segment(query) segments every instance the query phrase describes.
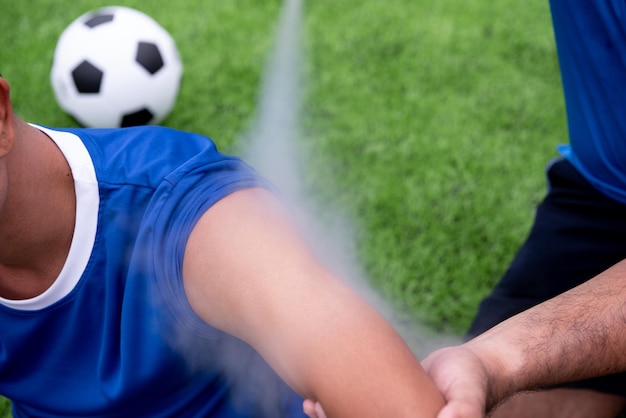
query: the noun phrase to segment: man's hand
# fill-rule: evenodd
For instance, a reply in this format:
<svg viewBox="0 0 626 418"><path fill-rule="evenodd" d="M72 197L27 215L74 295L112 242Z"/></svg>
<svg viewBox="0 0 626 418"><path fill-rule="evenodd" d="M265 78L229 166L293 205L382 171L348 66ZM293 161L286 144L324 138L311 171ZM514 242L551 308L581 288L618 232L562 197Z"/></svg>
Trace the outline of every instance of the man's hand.
<svg viewBox="0 0 626 418"><path fill-rule="evenodd" d="M307 417L312 418L327 418L319 402L315 402L308 399L303 401L303 410Z"/></svg>
<svg viewBox="0 0 626 418"><path fill-rule="evenodd" d="M481 360L468 348L463 346L440 349L427 357L422 363L425 369L444 396L447 405L438 413L437 418L481 418L485 416L487 408L488 374Z"/></svg>

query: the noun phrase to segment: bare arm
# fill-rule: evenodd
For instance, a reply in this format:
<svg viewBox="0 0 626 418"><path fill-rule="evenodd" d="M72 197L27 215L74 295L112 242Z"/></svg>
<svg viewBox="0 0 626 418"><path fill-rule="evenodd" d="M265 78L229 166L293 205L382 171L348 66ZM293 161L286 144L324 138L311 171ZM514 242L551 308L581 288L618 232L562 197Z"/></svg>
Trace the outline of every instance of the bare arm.
<svg viewBox="0 0 626 418"><path fill-rule="evenodd" d="M439 416L482 417L486 408L491 407L516 392L544 388L553 385L626 370L626 282L626 261L623 261L593 279L567 292L517 315L461 346L437 351L424 361L425 366L450 404ZM446 415L456 408L462 408L465 412L459 415Z"/></svg>
<svg viewBox="0 0 626 418"><path fill-rule="evenodd" d="M304 397L321 402L328 417L434 417L443 403L441 396L401 338L381 316L319 263L288 220L288 215L275 198L263 190L251 189L234 193L216 204L201 218L190 237L185 255L183 272L185 289L192 307L208 323L246 341L260 353L285 381Z"/></svg>

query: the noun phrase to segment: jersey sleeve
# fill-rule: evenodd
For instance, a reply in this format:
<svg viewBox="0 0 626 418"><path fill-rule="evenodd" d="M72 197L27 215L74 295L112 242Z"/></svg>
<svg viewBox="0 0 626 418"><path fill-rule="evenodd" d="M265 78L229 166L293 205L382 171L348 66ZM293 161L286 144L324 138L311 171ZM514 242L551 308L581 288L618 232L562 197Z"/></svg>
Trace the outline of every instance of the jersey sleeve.
<svg viewBox="0 0 626 418"><path fill-rule="evenodd" d="M224 156L213 150L207 150L194 158L167 177L157 190L144 218L144 226L140 235L145 242L149 252L147 257L151 265L147 267L154 272L154 287L155 297L163 316L165 332L175 334L174 339L179 340L187 338L209 341L223 339L223 333L209 326L195 313L189 304L183 287L182 272L183 259L187 241L192 230L199 219L212 205L229 194L242 189L254 187L272 188L271 184L258 175L252 168L237 158Z"/></svg>

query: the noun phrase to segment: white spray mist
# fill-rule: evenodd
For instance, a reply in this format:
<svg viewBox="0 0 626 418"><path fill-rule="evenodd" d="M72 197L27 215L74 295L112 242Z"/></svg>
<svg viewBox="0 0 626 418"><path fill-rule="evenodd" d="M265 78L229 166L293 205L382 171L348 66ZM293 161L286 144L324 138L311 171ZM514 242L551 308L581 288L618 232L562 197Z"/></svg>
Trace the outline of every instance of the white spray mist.
<svg viewBox="0 0 626 418"><path fill-rule="evenodd" d="M301 24L302 0L285 0L275 38L274 50L268 61L259 98L255 122L244 139L245 143L244 158L281 189L289 199L295 202L301 198L302 159L297 147L303 78L302 70L300 64L302 57Z"/></svg>
<svg viewBox="0 0 626 418"><path fill-rule="evenodd" d="M305 56L303 49L303 0L285 0L275 39L274 50L268 61L264 76L256 117L250 131L243 138L244 148L242 152L244 158L262 174L278 186L295 213L313 248L328 267L347 282L386 317L396 328L419 357L423 357L436 348L458 342L458 338L438 335L413 322L400 321L394 311L367 283L364 272L357 261L354 236L351 224L347 218L337 209L329 219L328 210L324 211L326 220L324 226L319 222L318 209L321 203L305 193L306 160L299 145L301 137L300 122L305 86L303 67Z"/></svg>

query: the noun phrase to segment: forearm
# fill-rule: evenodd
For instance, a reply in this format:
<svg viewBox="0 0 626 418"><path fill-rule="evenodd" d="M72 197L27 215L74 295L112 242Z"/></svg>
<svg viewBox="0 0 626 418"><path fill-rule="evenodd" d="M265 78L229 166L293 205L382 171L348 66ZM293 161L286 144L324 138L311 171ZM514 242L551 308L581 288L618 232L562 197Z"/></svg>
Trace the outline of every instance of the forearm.
<svg viewBox="0 0 626 418"><path fill-rule="evenodd" d="M265 356L275 368L304 395L321 403L328 417L379 417L383 416L404 417L434 417L443 404L443 399L414 356L400 337L382 317L357 297L351 295L351 291L339 284L322 290L318 287L317 292L331 292L326 298L336 301L321 311L316 312L303 306L303 311L308 313L298 319L299 329L309 337L295 335L298 331L290 330L293 345L273 348L270 352L278 354L281 358L276 360L271 354ZM265 341L257 346L267 346Z"/></svg>
<svg viewBox="0 0 626 418"><path fill-rule="evenodd" d="M506 321L465 345L481 358L490 376L488 406L517 391L536 389L562 383L626 370L626 331L626 310L624 304L626 300L626 262L625 260L586 283L516 316Z"/></svg>

